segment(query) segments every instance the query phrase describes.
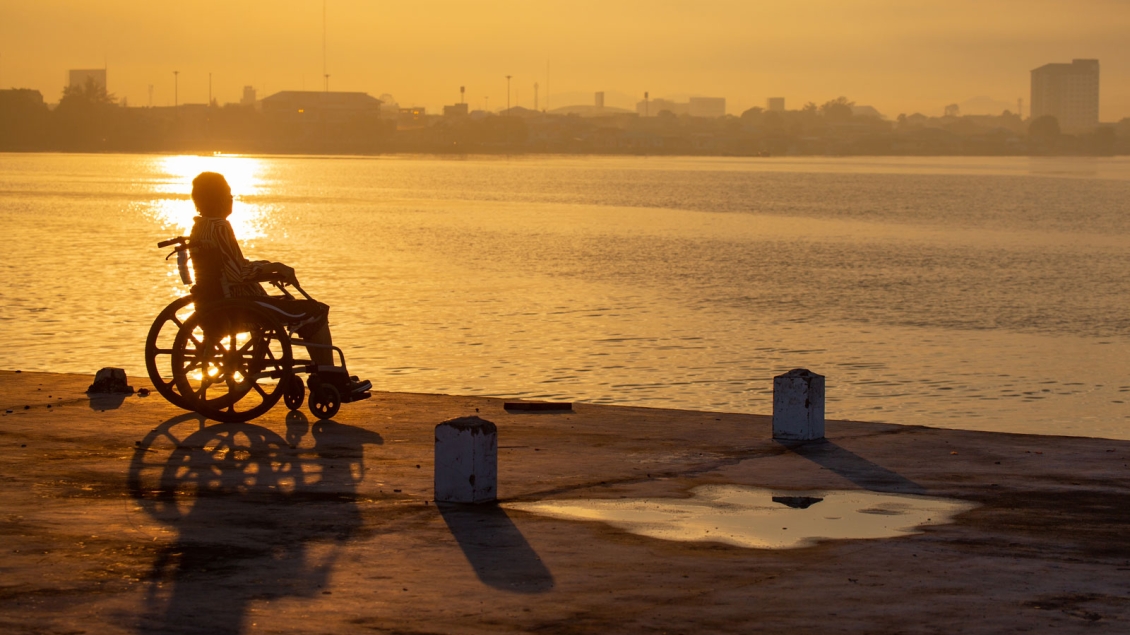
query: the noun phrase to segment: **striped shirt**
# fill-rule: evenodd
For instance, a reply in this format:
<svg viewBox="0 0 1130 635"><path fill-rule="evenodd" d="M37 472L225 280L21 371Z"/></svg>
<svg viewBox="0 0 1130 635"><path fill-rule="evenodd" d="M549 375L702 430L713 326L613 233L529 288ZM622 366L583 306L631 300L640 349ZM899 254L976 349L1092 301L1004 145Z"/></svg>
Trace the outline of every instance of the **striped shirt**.
<svg viewBox="0 0 1130 635"><path fill-rule="evenodd" d="M204 289L215 289L217 280L223 297L267 296L266 292L255 280L259 277L262 268L268 261L250 261L243 256L230 224L226 219L196 216L190 236L189 245L198 286L203 285Z"/></svg>

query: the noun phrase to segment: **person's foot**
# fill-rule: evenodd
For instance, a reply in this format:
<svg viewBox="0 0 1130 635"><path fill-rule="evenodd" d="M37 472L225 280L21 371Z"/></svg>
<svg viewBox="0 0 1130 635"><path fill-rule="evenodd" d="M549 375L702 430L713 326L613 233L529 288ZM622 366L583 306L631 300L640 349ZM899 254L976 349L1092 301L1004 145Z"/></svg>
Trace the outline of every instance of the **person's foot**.
<svg viewBox="0 0 1130 635"><path fill-rule="evenodd" d="M367 392L373 387L369 380L359 381L356 376L351 376L348 389L351 394L357 394Z"/></svg>

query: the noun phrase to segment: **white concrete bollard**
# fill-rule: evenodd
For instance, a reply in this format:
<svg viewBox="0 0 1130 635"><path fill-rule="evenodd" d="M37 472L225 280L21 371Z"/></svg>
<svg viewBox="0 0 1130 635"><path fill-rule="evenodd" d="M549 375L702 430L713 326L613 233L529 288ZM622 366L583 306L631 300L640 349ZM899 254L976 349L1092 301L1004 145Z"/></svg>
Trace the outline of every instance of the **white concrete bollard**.
<svg viewBox="0 0 1130 635"><path fill-rule="evenodd" d="M435 429L434 494L436 502L475 503L491 502L497 499L497 429L494 423L473 416L454 419L438 424Z"/></svg>
<svg viewBox="0 0 1130 635"><path fill-rule="evenodd" d="M805 369L794 369L785 374L774 377L773 414L773 438L784 440L813 440L825 438L825 377Z"/></svg>

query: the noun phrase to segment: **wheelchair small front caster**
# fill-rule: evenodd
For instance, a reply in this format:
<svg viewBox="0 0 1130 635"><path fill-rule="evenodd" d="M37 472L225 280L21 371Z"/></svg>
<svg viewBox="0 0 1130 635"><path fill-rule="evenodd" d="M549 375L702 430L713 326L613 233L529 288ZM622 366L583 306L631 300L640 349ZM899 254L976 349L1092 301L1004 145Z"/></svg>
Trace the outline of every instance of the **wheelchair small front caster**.
<svg viewBox="0 0 1130 635"><path fill-rule="evenodd" d="M340 393L336 387L327 382L319 382L311 386L311 390L308 401L309 408L313 415L321 420L332 418L339 411L342 401Z"/></svg>
<svg viewBox="0 0 1130 635"><path fill-rule="evenodd" d="M305 398L306 389L304 383L301 378L296 375L292 375L288 381L283 397L284 402L287 408L292 411L296 411L300 409Z"/></svg>

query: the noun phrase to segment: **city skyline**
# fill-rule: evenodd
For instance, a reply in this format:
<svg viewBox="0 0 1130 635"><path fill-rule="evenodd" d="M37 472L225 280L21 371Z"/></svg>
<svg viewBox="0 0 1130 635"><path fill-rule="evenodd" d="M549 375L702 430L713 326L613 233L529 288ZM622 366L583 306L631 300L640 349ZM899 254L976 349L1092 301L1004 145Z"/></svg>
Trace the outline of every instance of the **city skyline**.
<svg viewBox="0 0 1130 635"><path fill-rule="evenodd" d="M1130 24L1130 14L1115 2L1088 2L1085 11L1063 2L999 2L910 9L886 0L861 1L847 8L819 1L820 11L716 1L697 11L663 3L646 12L633 2L588 12L585 4L509 5L480 9L443 1L430 5L424 25L411 7L331 0L327 4L327 52L325 61L330 90L391 94L403 105L424 106L432 113L459 100L459 86L467 86L466 101L474 108L499 109L507 100L507 75L512 75L511 104L533 107L535 82L540 85L540 108L590 102L595 91L606 91L608 105L631 108L644 94L683 100L691 96L725 96L729 114L765 104L768 97L785 97L791 108L844 95L894 118L900 113L936 114L946 105L984 97L998 104L1029 100L1029 71L1047 63L1084 57L1104 60L1100 120L1113 122L1130 115L1130 68L1120 36ZM122 0L89 5L51 0L31 6L4 1L0 14L0 86L38 89L51 103L59 99L68 69L109 67L109 90L134 106L147 105L152 84L152 105L172 105L175 69L179 103L205 103L210 89L218 102L239 102L244 85L254 85L262 96L284 90L323 89L322 2L285 1L266 13L253 1L232 6L214 2L195 3L191 9L158 7Z"/></svg>

